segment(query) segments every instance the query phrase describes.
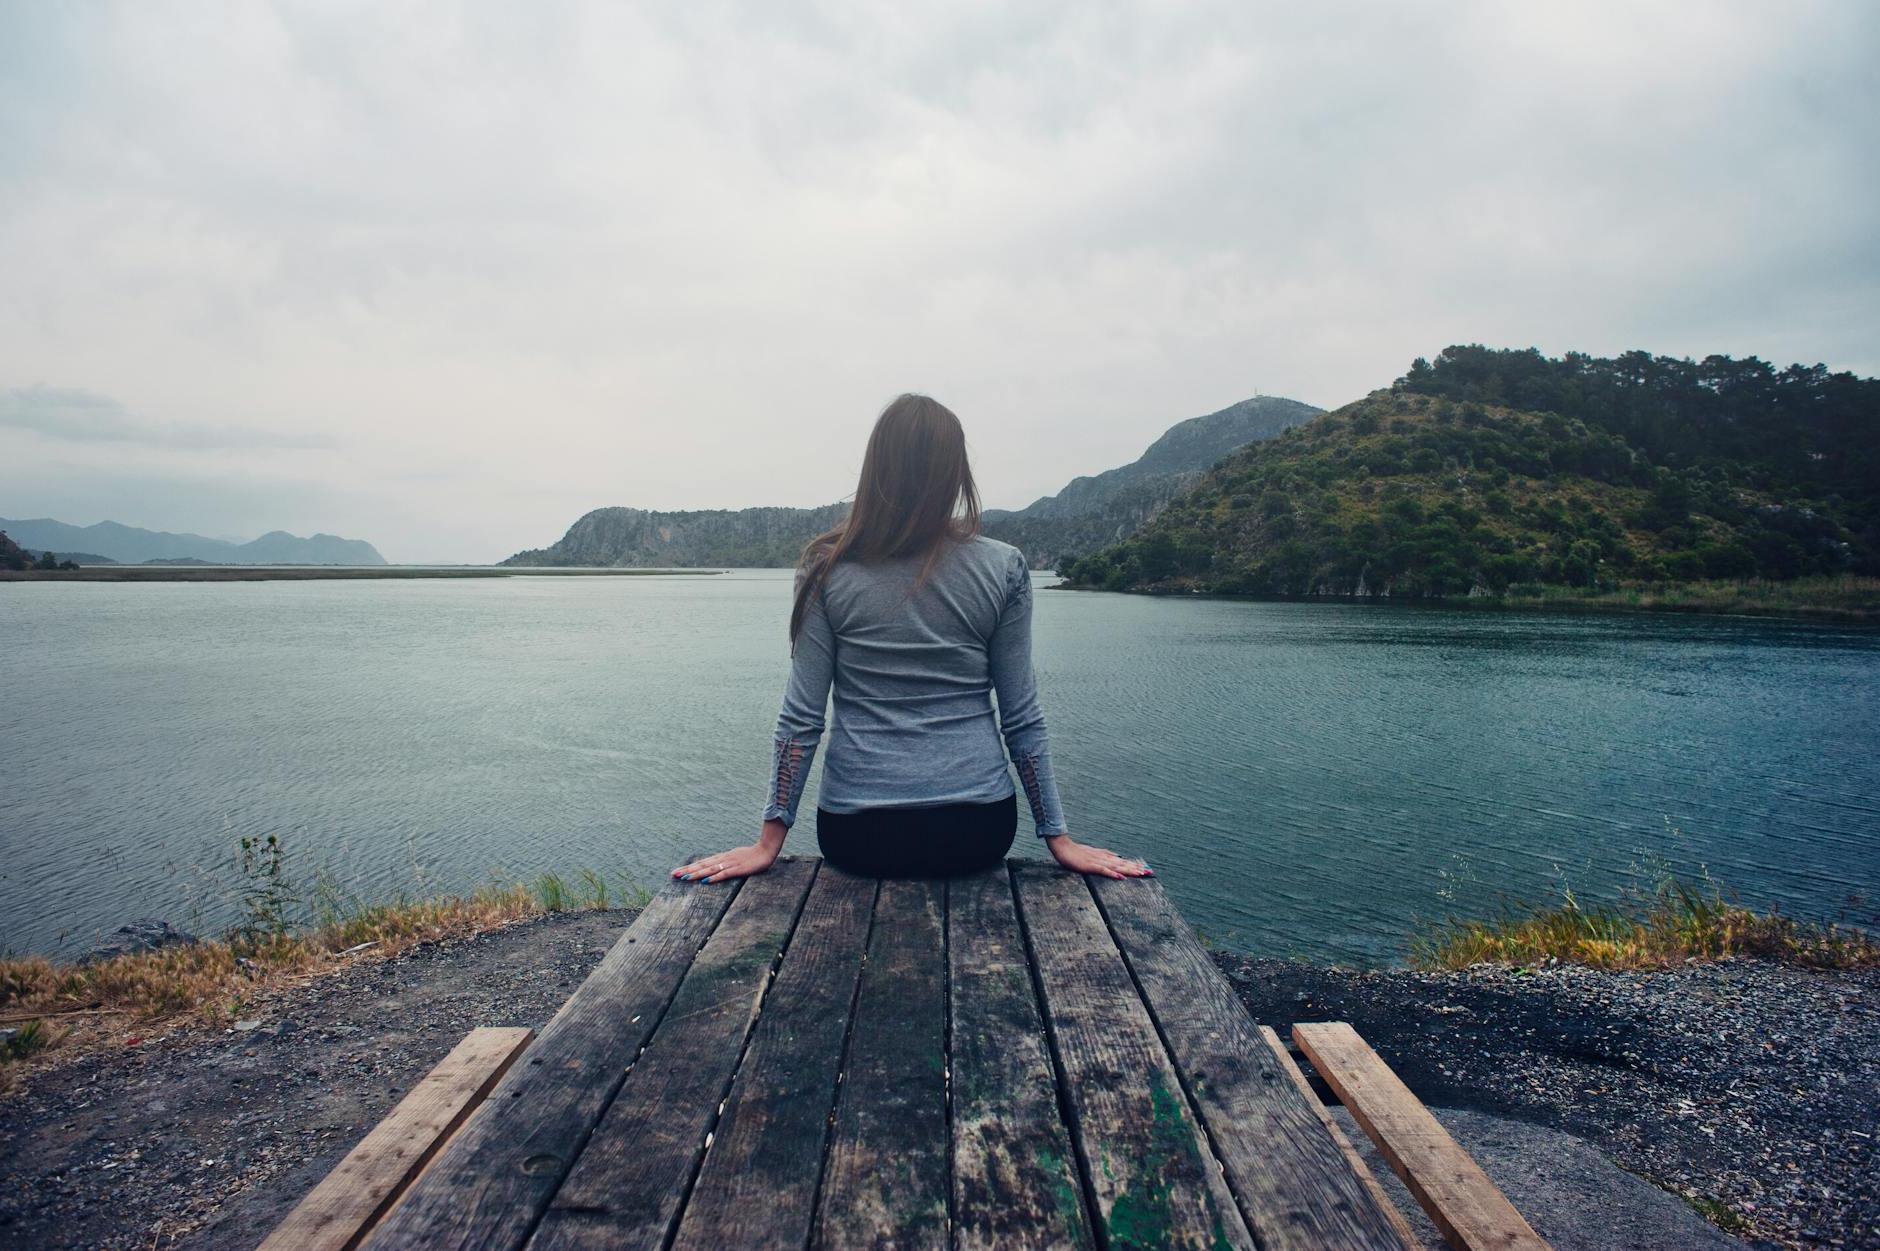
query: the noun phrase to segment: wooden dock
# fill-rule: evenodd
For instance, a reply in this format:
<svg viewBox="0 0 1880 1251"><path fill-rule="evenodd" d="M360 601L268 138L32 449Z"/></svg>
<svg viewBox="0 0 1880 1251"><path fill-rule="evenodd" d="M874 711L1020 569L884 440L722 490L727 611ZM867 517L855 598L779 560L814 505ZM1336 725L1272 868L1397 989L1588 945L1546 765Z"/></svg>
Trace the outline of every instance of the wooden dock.
<svg viewBox="0 0 1880 1251"><path fill-rule="evenodd" d="M1411 1248L1416 1239L1315 1096L1276 1033L1256 1025L1155 880L1086 878L1029 860L948 882L858 879L812 858L783 858L770 872L738 883L668 885L533 1042L524 1030L476 1030L268 1239L266 1250L341 1248L908 1248L1246 1248ZM1538 1248L1546 1246L1349 1026L1299 1026L1294 1036L1456 1247Z"/></svg>

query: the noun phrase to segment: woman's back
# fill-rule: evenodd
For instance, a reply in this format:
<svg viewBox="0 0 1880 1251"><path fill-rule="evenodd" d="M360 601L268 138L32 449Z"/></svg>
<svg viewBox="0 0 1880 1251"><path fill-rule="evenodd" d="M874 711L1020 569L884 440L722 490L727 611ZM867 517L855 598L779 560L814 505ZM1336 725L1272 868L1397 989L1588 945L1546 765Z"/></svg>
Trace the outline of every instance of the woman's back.
<svg viewBox="0 0 1880 1251"><path fill-rule="evenodd" d="M1002 731L1043 835L1063 830L1030 662L1031 576L1021 552L1006 543L980 536L945 546L922 579L923 558L837 563L807 609L779 725L771 814L792 821L803 758L822 734L824 701L833 689L834 714L818 803L830 812L855 812L867 808L991 802L1014 794L1000 740Z"/></svg>
<svg viewBox="0 0 1880 1251"><path fill-rule="evenodd" d="M818 843L830 864L873 876L946 876L992 869L1010 849L1017 822L1014 787L1001 740L1026 794L1036 830L1061 866L1116 877L1147 874L1147 867L1071 838L1058 798L1031 662L1032 581L1019 550L978 534L980 510L960 421L931 397L906 393L885 407L869 437L850 513L803 549L790 620L792 669L776 731L759 839L674 869L674 876L711 881L765 871L782 851L826 726L825 713L833 691L834 722L819 794Z"/></svg>

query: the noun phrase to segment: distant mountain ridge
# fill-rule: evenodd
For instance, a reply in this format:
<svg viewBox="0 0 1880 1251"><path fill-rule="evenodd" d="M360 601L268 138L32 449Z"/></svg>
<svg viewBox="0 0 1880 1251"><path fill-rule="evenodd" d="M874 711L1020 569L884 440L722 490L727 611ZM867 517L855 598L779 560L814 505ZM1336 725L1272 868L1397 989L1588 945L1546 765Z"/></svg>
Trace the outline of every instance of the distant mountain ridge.
<svg viewBox="0 0 1880 1251"><path fill-rule="evenodd" d="M986 510L982 517L985 534L1020 546L1035 567L1050 568L1065 553L1087 553L1134 533L1224 455L1254 440L1269 438L1323 411L1291 399L1260 396L1172 426L1132 464L1071 481L1059 494L1042 498L1022 510ZM585 514L552 546L519 552L500 563L509 566L569 567L794 567L805 543L847 516L847 503L812 508L760 507L737 510L657 511L626 507L604 507Z"/></svg>
<svg viewBox="0 0 1880 1251"><path fill-rule="evenodd" d="M214 563L235 564L287 564L377 566L388 563L371 543L324 534L304 538L276 530L243 544L194 534L155 531L108 521L80 527L50 519L0 519L0 528L23 547L60 553L85 552L126 564L190 558Z"/></svg>
<svg viewBox="0 0 1880 1251"><path fill-rule="evenodd" d="M595 509L579 518L559 541L547 548L524 550L499 563L506 566L563 567L794 567L805 543L846 516L849 505L838 503L814 508L758 507L736 510L655 511L619 506Z"/></svg>
<svg viewBox="0 0 1880 1251"><path fill-rule="evenodd" d="M1044 497L1019 511L987 510L983 517L984 531L1023 550L1034 568L1055 568L1064 557L1087 554L1128 537L1183 494L1221 458L1250 443L1274 437L1319 415L1323 410L1298 401L1275 396L1256 396L1210 414L1185 420L1171 427L1132 463L1094 475L1076 478L1056 495Z"/></svg>

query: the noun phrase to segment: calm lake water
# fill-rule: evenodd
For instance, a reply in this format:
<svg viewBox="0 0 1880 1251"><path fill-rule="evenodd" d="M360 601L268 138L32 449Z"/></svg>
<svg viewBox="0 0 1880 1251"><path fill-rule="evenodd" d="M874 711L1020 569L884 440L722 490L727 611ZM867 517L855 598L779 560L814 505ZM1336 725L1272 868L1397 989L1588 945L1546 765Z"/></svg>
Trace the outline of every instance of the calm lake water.
<svg viewBox="0 0 1880 1251"><path fill-rule="evenodd" d="M1037 597L1036 657L1066 803L1078 834L1148 859L1188 917L1220 945L1277 955L1391 962L1418 917L1491 911L1502 896L1610 895L1658 860L1690 873L1704 866L1749 902L1830 919L1880 882L1880 632L1726 618L1496 614L1371 605L1266 604L1047 592ZM496 873L521 877L588 867L655 886L687 850L707 851L754 835L787 660L788 572L761 569L716 577L198 584L11 584L0 589L0 943L16 950L73 951L134 916L214 929L234 916L232 873L239 836L279 834L303 885L322 875L367 899L468 888ZM813 777L792 848L814 852ZM1022 816L1019 851L1041 855Z"/></svg>

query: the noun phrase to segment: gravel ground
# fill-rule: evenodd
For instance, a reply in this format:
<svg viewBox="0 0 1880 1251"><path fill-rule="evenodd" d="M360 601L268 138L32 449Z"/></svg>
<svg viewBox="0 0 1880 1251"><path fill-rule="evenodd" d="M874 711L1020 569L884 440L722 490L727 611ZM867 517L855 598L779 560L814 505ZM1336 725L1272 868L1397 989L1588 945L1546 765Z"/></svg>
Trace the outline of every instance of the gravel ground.
<svg viewBox="0 0 1880 1251"><path fill-rule="evenodd" d="M1564 965L1522 972L1487 965L1456 973L1339 970L1220 954L1216 957L1257 1019L1280 1027L1299 1020L1349 1020L1416 1093L1433 1108L1470 1110L1564 1131L1581 1139L1628 1171L1682 1195L1712 1220L1762 1246L1880 1247L1880 969L1820 974L1747 959L1648 973L1607 973Z"/></svg>
<svg viewBox="0 0 1880 1251"><path fill-rule="evenodd" d="M251 1248L469 1030L479 1025L544 1024L636 914L620 910L561 914L525 921L483 935L424 946L390 959L364 959L338 973L286 991L250 1010L261 1026L245 1032L182 1032L82 1055L27 1078L23 1090L0 1101L0 1248Z"/></svg>
<svg viewBox="0 0 1880 1251"><path fill-rule="evenodd" d="M1527 973L1485 967L1454 974L1349 971L1217 955L1257 1019L1282 1027L1301 1020L1349 1019L1540 1227L1563 1247L1712 1247L1719 1239L1660 1192L1612 1170L1606 1159L1668 1190L1758 1246L1880 1247L1880 970L1821 975L1746 960L1640 975L1555 967ZM634 916L616 912L562 914L358 964L260 1003L253 1031L184 1031L59 1059L0 1101L0 1248L251 1248L468 1029L481 1024L543 1024Z"/></svg>

